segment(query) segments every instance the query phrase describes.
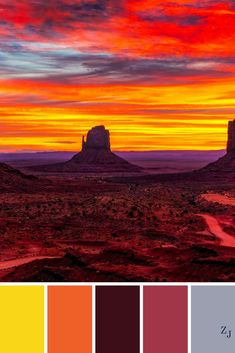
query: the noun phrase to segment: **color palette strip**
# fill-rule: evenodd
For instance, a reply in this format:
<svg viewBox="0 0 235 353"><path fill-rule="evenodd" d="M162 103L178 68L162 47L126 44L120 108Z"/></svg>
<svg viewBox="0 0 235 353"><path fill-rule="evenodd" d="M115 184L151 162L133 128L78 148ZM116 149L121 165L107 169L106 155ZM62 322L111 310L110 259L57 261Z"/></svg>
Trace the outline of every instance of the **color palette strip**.
<svg viewBox="0 0 235 353"><path fill-rule="evenodd" d="M196 286L190 286L190 306L188 314L188 286L141 285L27 285L0 285L0 352L9 353L21 352L28 353L119 353L209 353L234 353L235 341L235 286L208 286L204 285ZM188 337L188 326L189 322L191 330ZM191 317L190 323L187 317Z"/></svg>

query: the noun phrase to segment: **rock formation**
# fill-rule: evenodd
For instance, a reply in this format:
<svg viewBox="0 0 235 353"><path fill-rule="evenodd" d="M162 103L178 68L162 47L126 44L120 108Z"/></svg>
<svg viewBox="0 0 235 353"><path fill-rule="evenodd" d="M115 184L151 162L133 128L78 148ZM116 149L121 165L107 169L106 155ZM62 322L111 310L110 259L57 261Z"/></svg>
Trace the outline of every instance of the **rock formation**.
<svg viewBox="0 0 235 353"><path fill-rule="evenodd" d="M221 172L235 172L235 120L228 122L228 127L227 148L227 153L222 157L216 161L203 168L202 171Z"/></svg>
<svg viewBox="0 0 235 353"><path fill-rule="evenodd" d="M105 127L101 125L102 126L97 126L88 131L86 143L85 141L85 137L83 135L82 144L82 152L83 150L94 149L100 149L109 150L109 152L111 148L110 145L110 136L109 131L105 129Z"/></svg>
<svg viewBox="0 0 235 353"><path fill-rule="evenodd" d="M142 168L132 164L120 157L115 154L111 151L110 140L110 136L109 131L105 129L104 125L97 126L88 131L86 139L83 135L82 142L82 148L81 152L77 153L72 159L66 162L49 165L38 167L31 168L38 171L47 172L55 172L57 173L64 172L91 173L97 173L130 172L140 172Z"/></svg>
<svg viewBox="0 0 235 353"><path fill-rule="evenodd" d="M228 132L227 149L227 153L234 152L235 150L235 120L231 121L229 121L228 124Z"/></svg>

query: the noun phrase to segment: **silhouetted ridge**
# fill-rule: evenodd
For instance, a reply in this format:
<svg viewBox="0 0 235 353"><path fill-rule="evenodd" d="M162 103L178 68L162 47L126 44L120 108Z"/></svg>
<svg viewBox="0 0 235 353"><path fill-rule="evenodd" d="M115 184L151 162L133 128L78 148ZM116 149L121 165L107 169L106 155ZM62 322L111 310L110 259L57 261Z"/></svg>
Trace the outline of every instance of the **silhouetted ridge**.
<svg viewBox="0 0 235 353"><path fill-rule="evenodd" d="M34 189L35 185L35 181L39 181L36 177L24 174L18 170L4 163L0 163L0 192L31 191Z"/></svg>

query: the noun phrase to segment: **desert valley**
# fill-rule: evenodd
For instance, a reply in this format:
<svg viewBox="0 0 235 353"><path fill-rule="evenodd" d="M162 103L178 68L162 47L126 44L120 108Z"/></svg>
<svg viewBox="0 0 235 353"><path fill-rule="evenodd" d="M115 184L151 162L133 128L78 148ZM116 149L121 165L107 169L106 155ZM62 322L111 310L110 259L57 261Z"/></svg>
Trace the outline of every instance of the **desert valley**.
<svg viewBox="0 0 235 353"><path fill-rule="evenodd" d="M206 159L191 161L173 154L159 160L152 155L149 159L142 153L142 163L130 153L128 161L112 152L109 131L103 126L97 126L91 129L82 141L82 150L77 154L73 154L68 158L40 158L33 154L25 156L1 156L0 173L0 281L95 281L157 281L161 282L208 281L235 281L235 121L229 123L227 153L217 152ZM167 166L171 165L171 173Z"/></svg>

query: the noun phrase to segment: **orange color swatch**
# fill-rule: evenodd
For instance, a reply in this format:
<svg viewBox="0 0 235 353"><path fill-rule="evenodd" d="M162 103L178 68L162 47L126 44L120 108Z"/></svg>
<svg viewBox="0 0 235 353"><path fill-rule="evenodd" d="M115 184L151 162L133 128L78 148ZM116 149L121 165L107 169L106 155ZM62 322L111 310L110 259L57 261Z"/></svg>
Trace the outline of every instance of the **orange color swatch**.
<svg viewBox="0 0 235 353"><path fill-rule="evenodd" d="M72 353L92 353L92 288L89 286L50 286L48 289L48 353L63 353L67 352Z"/></svg>

